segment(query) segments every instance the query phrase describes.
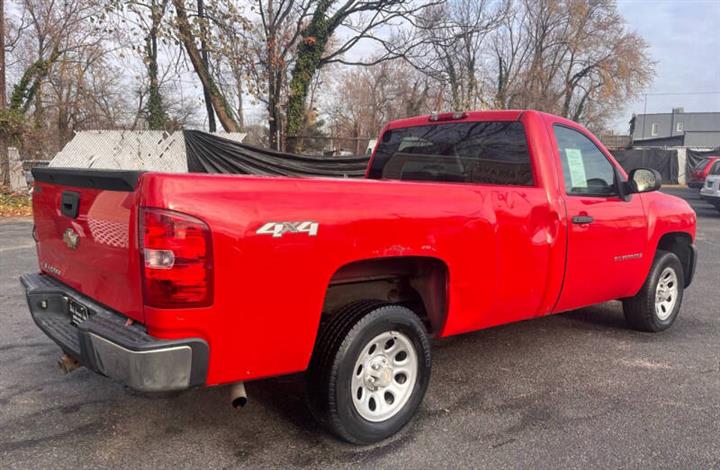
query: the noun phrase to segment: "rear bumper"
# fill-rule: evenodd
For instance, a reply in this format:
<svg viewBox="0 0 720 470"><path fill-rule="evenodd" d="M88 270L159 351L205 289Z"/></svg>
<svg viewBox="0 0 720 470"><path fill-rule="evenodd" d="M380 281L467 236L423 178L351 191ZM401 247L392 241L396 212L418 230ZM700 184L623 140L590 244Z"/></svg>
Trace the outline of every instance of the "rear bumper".
<svg viewBox="0 0 720 470"><path fill-rule="evenodd" d="M98 304L89 298L44 274L25 274L19 279L25 288L29 309L34 321L43 332L61 347L64 352L88 368L122 383L138 391L153 392L180 390L205 384L208 364L209 350L207 343L201 339L163 340L152 337L139 325L126 325L126 318ZM90 315L74 324L68 311L68 304L71 300L87 308Z"/></svg>
<svg viewBox="0 0 720 470"><path fill-rule="evenodd" d="M699 189L703 187L704 183L704 181L688 181L687 184L688 187L692 189Z"/></svg>

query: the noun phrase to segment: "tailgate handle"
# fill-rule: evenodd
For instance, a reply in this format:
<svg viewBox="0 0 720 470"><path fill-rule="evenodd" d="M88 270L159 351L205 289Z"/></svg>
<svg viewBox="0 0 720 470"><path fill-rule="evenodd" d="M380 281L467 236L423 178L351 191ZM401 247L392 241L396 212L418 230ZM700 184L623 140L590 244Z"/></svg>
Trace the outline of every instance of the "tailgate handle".
<svg viewBox="0 0 720 470"><path fill-rule="evenodd" d="M71 218L75 218L78 216L79 208L80 195L78 192L70 191L63 191L61 201L61 213L66 216Z"/></svg>

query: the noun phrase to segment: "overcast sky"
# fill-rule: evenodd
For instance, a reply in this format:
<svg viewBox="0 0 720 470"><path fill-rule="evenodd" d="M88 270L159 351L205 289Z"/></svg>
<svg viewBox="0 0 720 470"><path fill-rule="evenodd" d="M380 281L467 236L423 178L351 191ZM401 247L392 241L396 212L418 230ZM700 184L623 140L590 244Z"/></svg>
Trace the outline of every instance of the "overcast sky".
<svg viewBox="0 0 720 470"><path fill-rule="evenodd" d="M652 57L657 63L655 80L647 92L647 113L668 112L674 107L684 107L685 111L720 111L720 0L618 0L618 8L625 18L629 29L637 31L649 44ZM628 133L628 121L633 113L643 113L643 98L629 105L626 110L620 111L614 130L623 133ZM715 91L715 94L691 95L652 95L656 93L694 93Z"/></svg>

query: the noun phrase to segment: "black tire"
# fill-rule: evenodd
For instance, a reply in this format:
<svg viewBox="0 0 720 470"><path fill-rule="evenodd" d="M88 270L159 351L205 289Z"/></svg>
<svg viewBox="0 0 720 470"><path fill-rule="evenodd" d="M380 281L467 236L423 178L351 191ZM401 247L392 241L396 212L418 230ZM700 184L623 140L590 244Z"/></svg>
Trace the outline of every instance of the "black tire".
<svg viewBox="0 0 720 470"><path fill-rule="evenodd" d="M334 313L325 324L321 325L310 366L306 375L307 395L311 410L318 421L339 437L353 444L369 444L383 440L398 432L412 419L423 399L429 382L431 369L431 351L429 338L422 322L414 312L405 307L372 300L366 300L352 303ZM396 414L381 422L368 421L359 414L353 402L351 382L356 362L364 349L376 336L388 331L399 331L411 341L417 357L417 378L407 401Z"/></svg>
<svg viewBox="0 0 720 470"><path fill-rule="evenodd" d="M671 326L677 318L683 298L684 274L680 260L674 253L658 250L645 283L636 296L623 300L624 315L628 326L635 330L649 332L657 332L665 330ZM660 276L668 268L672 269L675 273L677 281L677 297L671 312L666 318L661 318L656 311L656 292Z"/></svg>

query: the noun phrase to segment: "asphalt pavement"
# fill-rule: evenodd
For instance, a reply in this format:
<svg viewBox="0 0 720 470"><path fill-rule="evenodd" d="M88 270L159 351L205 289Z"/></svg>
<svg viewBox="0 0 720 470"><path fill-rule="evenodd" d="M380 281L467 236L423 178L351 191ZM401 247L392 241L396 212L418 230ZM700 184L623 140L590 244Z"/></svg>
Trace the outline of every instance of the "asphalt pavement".
<svg viewBox="0 0 720 470"><path fill-rule="evenodd" d="M699 260L695 281L686 292L680 317L671 329L661 334L638 333L625 328L619 303L613 302L564 314L509 325L439 341L434 344L433 376L423 405L412 424L393 439L371 447L355 447L336 440L313 422L304 404L299 376L248 383L249 404L239 411L230 408L228 387L195 390L173 396L143 397L84 369L63 376L55 363L61 352L31 321L17 277L37 269L29 219L0 220L0 467L7 469L104 467L143 468L339 468L359 465L386 468L720 468L720 213L697 198L693 190L667 190L687 198L697 210Z"/></svg>

